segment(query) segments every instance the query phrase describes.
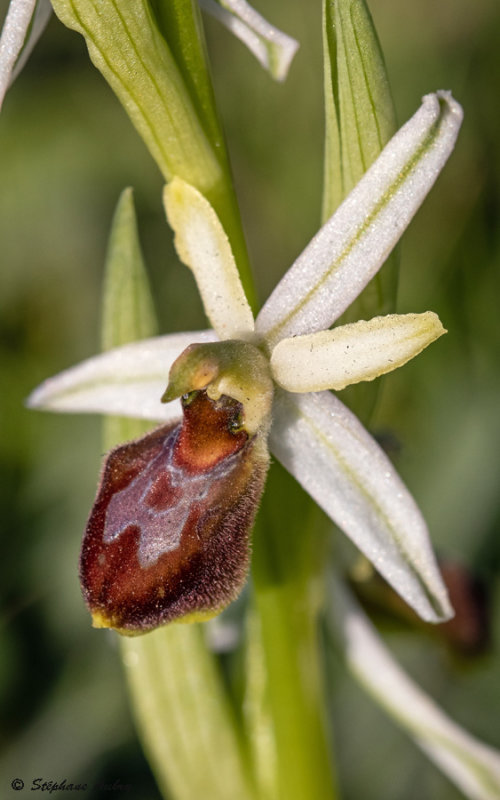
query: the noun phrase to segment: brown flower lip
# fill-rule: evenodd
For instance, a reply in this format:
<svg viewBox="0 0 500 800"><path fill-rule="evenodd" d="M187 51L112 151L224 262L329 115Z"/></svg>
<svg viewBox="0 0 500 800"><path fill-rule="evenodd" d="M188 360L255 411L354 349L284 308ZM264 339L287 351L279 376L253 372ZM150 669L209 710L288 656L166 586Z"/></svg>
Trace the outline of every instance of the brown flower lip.
<svg viewBox="0 0 500 800"><path fill-rule="evenodd" d="M250 532L263 488L268 464L265 438L257 434L250 438L241 425L242 405L224 396L212 401L204 390L189 395L183 403L184 419L180 424L164 426L132 442L117 447L106 457L95 502L88 521L80 558L80 575L83 593L96 627L110 627L126 634L142 633L173 620L213 616L239 595L248 571Z"/></svg>

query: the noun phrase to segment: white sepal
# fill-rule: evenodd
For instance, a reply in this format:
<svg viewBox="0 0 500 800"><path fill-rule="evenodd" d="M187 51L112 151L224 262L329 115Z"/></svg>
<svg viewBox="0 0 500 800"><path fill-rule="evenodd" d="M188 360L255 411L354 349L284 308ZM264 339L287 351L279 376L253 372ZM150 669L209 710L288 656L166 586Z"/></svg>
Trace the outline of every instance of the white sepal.
<svg viewBox="0 0 500 800"><path fill-rule="evenodd" d="M271 345L288 336L311 333L329 328L358 295L382 265L425 198L453 149L463 116L462 109L447 91L424 96L421 108L395 135L339 208L314 237L272 293L257 318L256 329Z"/></svg>
<svg viewBox="0 0 500 800"><path fill-rule="evenodd" d="M292 60L299 46L297 41L272 25L244 0L200 0L200 5L229 29L235 36L241 40L273 78L282 82L286 77Z"/></svg>
<svg viewBox="0 0 500 800"><path fill-rule="evenodd" d="M281 340L274 349L271 358L271 366L274 379L285 389L292 392L308 392L329 389L340 390L351 384L372 380L405 364L445 332L437 315L431 311L421 314L389 315L344 325L334 329Z"/></svg>
<svg viewBox="0 0 500 800"><path fill-rule="evenodd" d="M144 340L113 349L91 358L43 382L27 399L27 405L32 408L71 413L97 413L163 421L168 421L182 417L178 400L164 405L160 400L168 382L168 374L173 361L191 344L218 340L212 330L168 335Z"/></svg>
<svg viewBox="0 0 500 800"><path fill-rule="evenodd" d="M425 523L417 506L387 457L353 414L330 392L295 395L278 390L275 394L274 418L270 436L270 449L318 504L370 560L374 566L417 613L426 621L439 622L453 615L445 587L436 564Z"/></svg>
<svg viewBox="0 0 500 800"><path fill-rule="evenodd" d="M350 669L359 682L380 706L404 729L412 736L418 745L439 768L472 800L496 800L500 795L500 753L476 739L448 717L430 697L408 676L394 659L375 629L355 599L338 577L331 577L328 598L328 611L332 632Z"/></svg>
<svg viewBox="0 0 500 800"><path fill-rule="evenodd" d="M9 85L14 67L24 44L36 4L36 0L12 0L9 4L0 39L0 108Z"/></svg>
<svg viewBox="0 0 500 800"><path fill-rule="evenodd" d="M34 48L45 29L49 21L52 14L52 6L50 0L37 0L27 39L26 39L11 75L10 84L14 82L24 67L30 56Z"/></svg>
<svg viewBox="0 0 500 800"><path fill-rule="evenodd" d="M175 233L175 244L179 257L193 272L207 316L220 339L251 339L254 329L253 316L242 286L229 241L213 208L201 193L191 185L176 177L164 189L164 200L168 221Z"/></svg>

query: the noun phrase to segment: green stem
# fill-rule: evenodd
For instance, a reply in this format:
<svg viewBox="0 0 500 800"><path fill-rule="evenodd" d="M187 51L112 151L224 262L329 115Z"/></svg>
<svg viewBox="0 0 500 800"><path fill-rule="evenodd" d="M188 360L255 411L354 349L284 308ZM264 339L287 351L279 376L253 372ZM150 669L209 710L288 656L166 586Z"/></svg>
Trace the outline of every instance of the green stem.
<svg viewBox="0 0 500 800"><path fill-rule="evenodd" d="M257 626L263 662L260 666L266 676L266 699L274 741L275 779L274 796L282 800L302 800L309 797L318 800L334 800L337 796L325 721L325 705L318 633L318 617L322 596L321 566L324 538L317 525L319 513L304 493L291 483L292 479L277 465L272 468L266 495L273 500L264 501L254 540L253 569Z"/></svg>
<svg viewBox="0 0 500 800"><path fill-rule="evenodd" d="M231 244L244 289L252 309L256 312L256 294L232 178L232 174L224 135L217 108L210 71L200 10L198 0L152 0L160 28L170 48L196 110L197 115L219 163L221 170L220 178L205 194L217 213Z"/></svg>

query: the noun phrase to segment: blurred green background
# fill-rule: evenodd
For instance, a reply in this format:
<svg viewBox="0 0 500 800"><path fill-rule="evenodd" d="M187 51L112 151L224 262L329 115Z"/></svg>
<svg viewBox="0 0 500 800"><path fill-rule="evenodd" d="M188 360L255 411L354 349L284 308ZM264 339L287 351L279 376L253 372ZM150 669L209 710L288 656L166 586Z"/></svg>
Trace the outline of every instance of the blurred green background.
<svg viewBox="0 0 500 800"><path fill-rule="evenodd" d="M77 562L81 534L94 494L101 453L99 421L94 418L55 416L26 411L22 399L44 378L98 350L100 287L108 230L119 192L128 184L134 187L142 244L150 270L162 332L205 326L191 273L177 262L160 203L161 181L157 169L110 90L88 61L83 40L53 20L7 100L0 118L1 386L0 489L2 514L0 688L2 713L0 795L11 796L10 781L19 776L29 785L32 779L131 785L130 797L153 800L160 797L134 734L114 635L92 630L78 587ZM398 312L436 310L450 333L418 359L385 380L373 429L389 433L397 443L396 465L423 508L439 553L463 561L486 585L492 622L490 647L479 657L458 659L440 641L399 628L385 633L390 644L411 673L463 726L500 748L499 572L500 558L500 353L499 163L500 7L497 0L419 0L371 0L370 6L384 51L400 123L411 115L425 92L449 87L465 109L465 121L455 153L403 240ZM274 84L239 43L209 19L207 30L217 96L227 135L249 247L262 301L317 228L320 214L323 137L320 0L263 0L255 4L269 19L300 40L301 47L285 85ZM460 795L344 673L339 660L332 655L327 665L332 682L331 705L343 795L350 800L452 800ZM84 797L99 800L113 792L97 789Z"/></svg>

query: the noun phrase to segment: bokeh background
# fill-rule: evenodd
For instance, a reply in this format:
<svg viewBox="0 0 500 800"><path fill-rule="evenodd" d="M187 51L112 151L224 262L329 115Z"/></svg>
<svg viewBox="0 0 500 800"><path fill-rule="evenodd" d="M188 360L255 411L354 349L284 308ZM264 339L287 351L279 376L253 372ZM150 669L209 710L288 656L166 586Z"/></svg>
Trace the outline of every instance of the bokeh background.
<svg viewBox="0 0 500 800"><path fill-rule="evenodd" d="M88 61L83 40L53 19L5 104L0 119L0 446L1 554L0 698L2 714L0 796L15 796L9 785L16 776L30 785L32 779L130 785L132 798L158 800L159 795L134 733L114 635L92 630L78 590L77 565L80 537L94 493L101 455L99 420L94 418L55 416L26 411L22 400L42 379L97 351L99 340L100 287L109 225L119 193L127 184L134 187L141 237L163 333L205 325L191 274L177 262L161 207L159 173L114 96ZM459 655L439 638L399 625L386 626L385 638L406 667L455 719L477 735L500 748L499 572L500 560L500 350L499 163L500 7L497 0L419 0L371 0L370 6L384 51L400 123L410 117L425 92L449 87L465 108L465 121L455 153L403 240L398 312L436 310L450 332L421 357L385 380L372 427L392 442L397 466L423 508L440 555L462 562L482 585L491 621L489 641L479 654ZM275 85L240 44L210 19L206 27L217 95L229 144L249 247L262 301L318 227L321 197L323 135L320 0L264 0L254 3L268 18L302 42L286 84ZM330 705L341 780L346 800L453 800L461 796L345 674L334 653L326 661L332 687ZM118 793L103 789L84 793L91 800Z"/></svg>

